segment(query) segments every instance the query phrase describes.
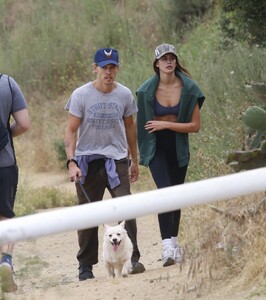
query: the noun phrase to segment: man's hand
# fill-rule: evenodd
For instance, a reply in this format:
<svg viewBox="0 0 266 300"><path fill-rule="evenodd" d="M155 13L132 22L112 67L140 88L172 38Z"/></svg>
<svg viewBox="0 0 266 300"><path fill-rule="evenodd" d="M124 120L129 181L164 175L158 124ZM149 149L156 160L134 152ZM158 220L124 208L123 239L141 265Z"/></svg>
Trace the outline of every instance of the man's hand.
<svg viewBox="0 0 266 300"><path fill-rule="evenodd" d="M75 182L81 178L82 176L81 170L78 167L74 162L70 162L72 163L69 163L69 171L68 169L69 178L71 182Z"/></svg>
<svg viewBox="0 0 266 300"><path fill-rule="evenodd" d="M138 180L139 172L138 163L133 161L132 159L129 173L129 178L131 183L132 183Z"/></svg>

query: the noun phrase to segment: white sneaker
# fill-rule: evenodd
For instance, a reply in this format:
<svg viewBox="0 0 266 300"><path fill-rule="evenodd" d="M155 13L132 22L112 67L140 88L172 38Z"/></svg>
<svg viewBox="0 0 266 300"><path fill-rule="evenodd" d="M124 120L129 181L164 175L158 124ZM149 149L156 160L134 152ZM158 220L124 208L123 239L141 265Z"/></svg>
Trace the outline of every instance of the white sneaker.
<svg viewBox="0 0 266 300"><path fill-rule="evenodd" d="M177 245L176 245L174 249L174 259L176 263L181 263L183 260L183 252L181 248Z"/></svg>
<svg viewBox="0 0 266 300"><path fill-rule="evenodd" d="M167 245L163 247L162 258L163 263L163 267L165 267L175 264L174 253L174 248L172 246L168 245Z"/></svg>
<svg viewBox="0 0 266 300"><path fill-rule="evenodd" d="M17 284L15 280L13 269L12 265L11 265L7 262L2 262L0 265L0 287L1 287L3 292L15 292L18 288Z"/></svg>

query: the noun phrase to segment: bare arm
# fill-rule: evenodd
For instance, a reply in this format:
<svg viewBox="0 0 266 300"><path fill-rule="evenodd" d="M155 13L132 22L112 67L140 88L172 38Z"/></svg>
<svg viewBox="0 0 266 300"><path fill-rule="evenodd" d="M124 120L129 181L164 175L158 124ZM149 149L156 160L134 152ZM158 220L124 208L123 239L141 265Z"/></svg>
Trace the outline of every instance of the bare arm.
<svg viewBox="0 0 266 300"><path fill-rule="evenodd" d="M27 131L30 127L30 123L28 111L27 109L23 109L21 110L16 112L12 114L14 120L10 125L13 138L14 137L16 137L22 134Z"/></svg>
<svg viewBox="0 0 266 300"><path fill-rule="evenodd" d="M199 132L200 128L200 112L198 104L197 104L194 109L192 116L191 121L187 123L182 123L166 121L152 120L147 122L145 126L145 129L149 131L149 133L165 129L169 129L175 131L175 132L186 133L195 133Z"/></svg>
<svg viewBox="0 0 266 300"><path fill-rule="evenodd" d="M130 153L132 158L130 170L130 180L131 182L135 182L138 178L139 172L138 165L138 161L136 132L136 125L133 116L129 116L131 117L126 117L125 116L124 121L126 132L127 141Z"/></svg>
<svg viewBox="0 0 266 300"><path fill-rule="evenodd" d="M77 139L77 131L80 125L81 119L70 114L68 114L68 118L67 125L65 132L65 139L64 137L65 148L67 159L71 159L74 157ZM69 177L70 181L75 181L82 175L80 170L74 162L70 162L68 166L69 168Z"/></svg>

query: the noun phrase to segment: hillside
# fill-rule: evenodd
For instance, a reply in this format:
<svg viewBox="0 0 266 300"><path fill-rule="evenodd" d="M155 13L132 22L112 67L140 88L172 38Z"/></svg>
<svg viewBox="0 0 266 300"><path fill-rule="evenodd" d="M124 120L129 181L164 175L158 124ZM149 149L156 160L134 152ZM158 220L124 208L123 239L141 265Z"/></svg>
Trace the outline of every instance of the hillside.
<svg viewBox="0 0 266 300"><path fill-rule="evenodd" d="M94 78L91 66L93 54L96 48L109 45L119 49L121 62L118 80L129 87L133 93L142 82L153 74L152 64L154 48L165 41L176 45L180 57L206 95L206 100L201 113L202 124L200 134L191 135L191 159L187 181L193 181L220 176L234 172L226 163L228 151L243 148L247 132L240 116L247 107L256 103L248 87L252 81L266 82L265 64L266 51L256 45L250 47L244 43L236 43L231 47L227 48L221 34L219 1L191 1L197 3L213 3L210 7L203 9L204 13L190 23L177 23L181 18L178 13L189 6L185 1L173 7L175 1L147 0L84 0L80 1L62 0L57 1L29 0L0 1L0 66L1 72L13 76L21 86L29 105L31 128L27 134L14 140L21 173L16 206L16 212L18 216L56 207L74 205L76 200L66 176L63 139L66 122L65 104L74 88ZM38 299L50 290L49 299L58 295L75 299L74 294L85 298L90 291L98 299L104 299L104 295L113 293L113 299L117 299L125 291L131 298L142 299L140 286L145 292L145 299L162 299L161 291L171 299L188 299L208 297L212 299L262 299L266 297L266 284L265 193L214 203L212 207L205 205L184 209L181 222L181 242L186 251L186 264L180 269L173 268L162 269L158 261L160 248L158 240L158 229L154 223L154 215L140 220L140 236L147 273L121 281L106 284L101 262L97 268L99 279L95 282L80 285L76 279L75 251L76 247L75 232L19 244L15 253L15 267L21 287L13 299ZM132 186L132 192L137 193L155 188L147 169L142 167L140 180Z"/></svg>

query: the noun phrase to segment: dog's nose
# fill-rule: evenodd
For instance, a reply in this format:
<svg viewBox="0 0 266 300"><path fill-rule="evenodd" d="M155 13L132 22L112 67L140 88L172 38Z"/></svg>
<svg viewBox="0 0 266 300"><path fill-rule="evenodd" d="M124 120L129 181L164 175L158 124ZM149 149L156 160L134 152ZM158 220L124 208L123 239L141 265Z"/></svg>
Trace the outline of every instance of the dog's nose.
<svg viewBox="0 0 266 300"><path fill-rule="evenodd" d="M117 238L114 238L113 241L115 244L117 242Z"/></svg>

